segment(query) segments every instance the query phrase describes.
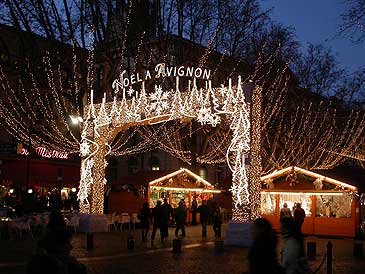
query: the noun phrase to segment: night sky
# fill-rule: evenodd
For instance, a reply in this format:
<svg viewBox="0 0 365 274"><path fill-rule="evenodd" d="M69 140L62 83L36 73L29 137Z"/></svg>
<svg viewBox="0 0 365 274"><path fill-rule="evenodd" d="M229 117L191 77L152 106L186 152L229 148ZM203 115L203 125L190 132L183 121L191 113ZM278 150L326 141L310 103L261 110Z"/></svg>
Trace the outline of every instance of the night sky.
<svg viewBox="0 0 365 274"><path fill-rule="evenodd" d="M304 47L308 42L315 43L323 42L326 46L331 46L336 55L341 66L347 68L352 71L359 67L365 67L365 42L362 44L354 44L347 38L335 37L341 22L340 14L345 10L344 0L261 0L263 9L274 8L270 17L286 26L291 26L295 28L296 38Z"/></svg>

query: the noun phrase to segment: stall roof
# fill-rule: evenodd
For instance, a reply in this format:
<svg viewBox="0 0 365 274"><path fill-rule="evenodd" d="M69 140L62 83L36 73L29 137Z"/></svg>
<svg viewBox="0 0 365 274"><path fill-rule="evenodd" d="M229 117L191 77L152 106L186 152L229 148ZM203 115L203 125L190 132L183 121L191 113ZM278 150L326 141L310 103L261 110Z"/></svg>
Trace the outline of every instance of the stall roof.
<svg viewBox="0 0 365 274"><path fill-rule="evenodd" d="M174 190L179 189L184 189L192 191L202 191L202 190L210 192L217 192L217 193L221 192L220 190L216 190L213 185L201 177L189 170L184 168L180 168L182 169L175 171L160 178L150 181L149 184L150 187L158 188L161 187L161 188ZM169 182L172 178L180 176L184 174L194 179L196 181L192 183L184 186L175 186L173 182Z"/></svg>
<svg viewBox="0 0 365 274"><path fill-rule="evenodd" d="M339 187L347 188L352 191L357 191L356 187L345 183L340 181L311 171L298 167L295 166L291 166L284 169L278 170L275 171L270 174L261 177L261 181L263 182L269 179L274 179L290 173L294 170L296 172L298 172L306 175L315 179L320 179L325 182L335 185Z"/></svg>

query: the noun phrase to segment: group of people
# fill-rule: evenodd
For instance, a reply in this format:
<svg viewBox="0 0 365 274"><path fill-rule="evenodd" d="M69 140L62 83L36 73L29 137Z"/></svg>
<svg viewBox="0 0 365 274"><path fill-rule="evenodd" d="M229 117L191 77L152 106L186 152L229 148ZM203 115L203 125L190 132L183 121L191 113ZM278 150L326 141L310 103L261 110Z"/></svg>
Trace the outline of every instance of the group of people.
<svg viewBox="0 0 365 274"><path fill-rule="evenodd" d="M304 255L304 238L301 229L305 217L305 213L300 204L296 202L293 213L293 215L285 202L284 205L280 212L280 219L283 240L282 257L281 264L277 257L277 244L278 240L274 230L271 225L270 222L263 218L256 219L253 225L253 238L254 240L249 252L248 258L249 262L250 274L272 273L273 274L285 274L310 273L308 265Z"/></svg>
<svg viewBox="0 0 365 274"><path fill-rule="evenodd" d="M175 232L175 236L185 237L186 233L185 228L188 210L184 200L183 199L179 202L178 206L174 211L166 198L165 198L163 203L158 200L156 205L152 210L152 215L149 206L147 202L145 202L138 216L141 222L142 232L142 241L147 241L147 238L150 225L152 224L152 230L151 241L154 241L158 229L160 230L161 242L163 242L168 236L168 227L170 222L174 220L176 225ZM203 200L201 205L197 207L197 202L195 197L192 202L191 213L192 211L192 225L196 224L196 213L200 213L200 221L202 228L202 236L207 237L207 228L209 217L212 213L213 216L213 228L216 237L221 237L221 232L222 218L218 207L212 212L211 212L205 200Z"/></svg>
<svg viewBox="0 0 365 274"><path fill-rule="evenodd" d="M305 218L305 212L300 203L294 203L293 211L293 215L290 209L288 207L287 203L285 203L284 202L283 207L280 211L280 220L281 224L287 219L293 219L297 231L301 234L301 228Z"/></svg>

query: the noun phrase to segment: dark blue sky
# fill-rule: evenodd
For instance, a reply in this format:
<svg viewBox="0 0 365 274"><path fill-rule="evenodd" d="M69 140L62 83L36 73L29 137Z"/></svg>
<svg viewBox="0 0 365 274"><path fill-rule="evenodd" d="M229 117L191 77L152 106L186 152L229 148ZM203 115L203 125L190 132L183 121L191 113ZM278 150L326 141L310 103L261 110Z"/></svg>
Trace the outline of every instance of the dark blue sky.
<svg viewBox="0 0 365 274"><path fill-rule="evenodd" d="M287 26L291 26L295 28L296 38L304 47L309 42L314 43L318 43L322 42L326 45L332 47L333 51L337 54L337 59L343 67L347 68L352 71L359 67L365 67L365 42L362 44L354 44L347 38L340 38L336 36L341 20L340 15L345 9L344 0L261 0L261 4L264 9L273 8L271 16L274 20L279 22Z"/></svg>

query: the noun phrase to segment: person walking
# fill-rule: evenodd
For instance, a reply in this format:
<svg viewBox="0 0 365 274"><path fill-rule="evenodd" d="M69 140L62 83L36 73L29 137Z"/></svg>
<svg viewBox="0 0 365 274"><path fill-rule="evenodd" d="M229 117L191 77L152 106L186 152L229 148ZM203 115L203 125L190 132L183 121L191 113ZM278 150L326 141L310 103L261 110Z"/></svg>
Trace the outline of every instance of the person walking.
<svg viewBox="0 0 365 274"><path fill-rule="evenodd" d="M301 229L304 222L305 216L305 212L302 207L301 209L301 205L300 203L296 203L296 207L294 211L294 220L296 227L297 230L299 234L303 234L302 233Z"/></svg>
<svg viewBox="0 0 365 274"><path fill-rule="evenodd" d="M162 211L161 201L157 201L157 203L152 212L153 218L153 227L152 231L151 240L153 242L155 238L155 236L157 229L160 229L161 241L162 243L164 239L164 236L163 229L161 229Z"/></svg>
<svg viewBox="0 0 365 274"><path fill-rule="evenodd" d="M161 217L161 228L164 238L168 237L168 226L170 221L170 217L173 215L173 211L171 206L168 202L167 198L164 198L164 202L161 208L162 212Z"/></svg>
<svg viewBox="0 0 365 274"><path fill-rule="evenodd" d="M196 219L197 209L197 201L195 196L194 195L191 207L192 219L191 225L196 225L197 223Z"/></svg>
<svg viewBox="0 0 365 274"><path fill-rule="evenodd" d="M253 235L253 242L251 246L248 254L249 272L251 274L264 274L268 273L273 274L283 274L285 273L283 269L278 262L276 249L277 247L277 238L271 224L267 220L263 218L259 218L254 221L252 229Z"/></svg>
<svg viewBox="0 0 365 274"><path fill-rule="evenodd" d="M179 230L181 229L181 235L179 236L185 237L185 223L187 214L187 210L186 209L180 201L178 208L176 209L175 216L176 225L175 234L176 238L178 235Z"/></svg>
<svg viewBox="0 0 365 274"><path fill-rule="evenodd" d="M221 238L221 231L222 219L222 215L221 215L219 207L217 207L214 214L213 219L213 228L215 235L216 238Z"/></svg>
<svg viewBox="0 0 365 274"><path fill-rule="evenodd" d="M209 217L209 208L208 208L206 200L203 200L201 205L198 207L198 211L200 214L200 221L202 228L202 237L206 237L207 235L207 225Z"/></svg>
<svg viewBox="0 0 365 274"><path fill-rule="evenodd" d="M150 208L147 202L144 202L138 217L139 217L142 230L142 240L144 243L147 239L147 237L151 220Z"/></svg>

